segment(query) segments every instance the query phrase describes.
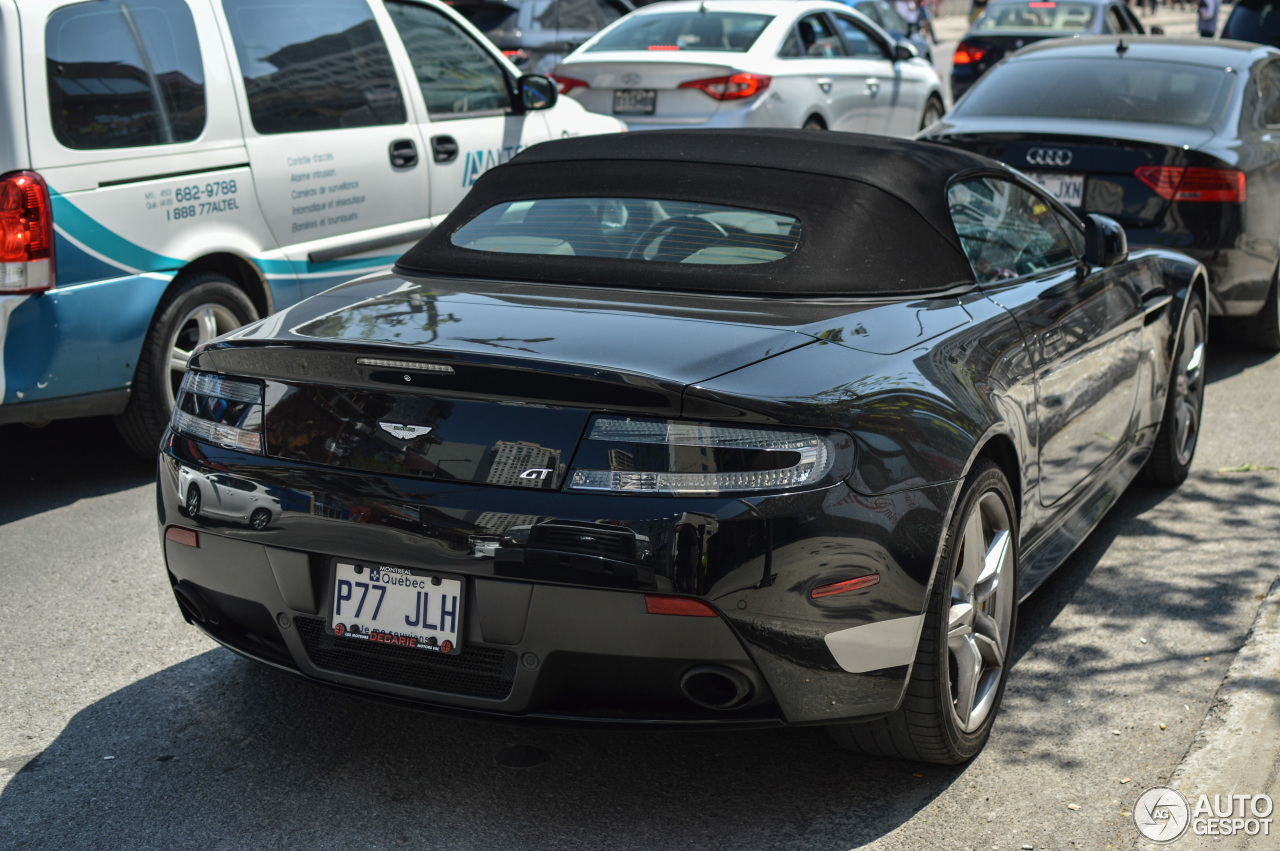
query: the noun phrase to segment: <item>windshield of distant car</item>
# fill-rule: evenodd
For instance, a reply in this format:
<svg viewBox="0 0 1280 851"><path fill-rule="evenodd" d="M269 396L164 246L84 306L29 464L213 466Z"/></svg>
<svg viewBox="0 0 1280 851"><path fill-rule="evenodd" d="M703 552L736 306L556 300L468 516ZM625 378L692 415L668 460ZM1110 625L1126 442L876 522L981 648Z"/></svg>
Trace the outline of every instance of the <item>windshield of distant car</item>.
<svg viewBox="0 0 1280 851"><path fill-rule="evenodd" d="M671 51L688 50L730 52L747 52L774 16L754 13L720 12L701 13L694 11L635 15L624 19L587 49L588 52L619 51Z"/></svg>
<svg viewBox="0 0 1280 851"><path fill-rule="evenodd" d="M757 264L779 260L796 250L801 222L787 215L712 204L684 201L593 197L509 201L489 208L458 229L450 239L455 246L481 252L588 257L706 265Z"/></svg>
<svg viewBox="0 0 1280 851"><path fill-rule="evenodd" d="M1030 59L1004 63L991 70L952 111L955 118L1008 117L1090 119L1196 126L1218 126L1236 80L1235 71L1204 66L1131 59L1100 59L1094 57L1066 59Z"/></svg>
<svg viewBox="0 0 1280 851"><path fill-rule="evenodd" d="M1048 30L1057 33L1078 33L1090 31L1098 8L1092 3L1051 0L1028 0L1028 2L1014 2L1002 3L989 7L973 28L980 32L998 32L1004 30Z"/></svg>

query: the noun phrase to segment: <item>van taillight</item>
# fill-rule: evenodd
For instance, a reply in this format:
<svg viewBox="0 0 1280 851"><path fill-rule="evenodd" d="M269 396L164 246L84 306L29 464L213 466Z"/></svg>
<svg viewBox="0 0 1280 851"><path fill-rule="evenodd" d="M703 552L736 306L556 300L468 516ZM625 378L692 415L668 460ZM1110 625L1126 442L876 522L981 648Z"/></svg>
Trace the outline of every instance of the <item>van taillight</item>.
<svg viewBox="0 0 1280 851"><path fill-rule="evenodd" d="M0 176L0 294L20 294L41 292L53 288L55 282L53 245L54 237L50 196L44 180L35 172L19 171Z"/></svg>

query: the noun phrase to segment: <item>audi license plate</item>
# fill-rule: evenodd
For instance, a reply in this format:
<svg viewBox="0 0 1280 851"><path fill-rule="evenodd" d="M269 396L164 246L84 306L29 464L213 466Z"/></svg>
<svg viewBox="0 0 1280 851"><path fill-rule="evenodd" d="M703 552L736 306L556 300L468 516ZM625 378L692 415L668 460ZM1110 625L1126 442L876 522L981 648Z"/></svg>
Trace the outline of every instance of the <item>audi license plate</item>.
<svg viewBox="0 0 1280 851"><path fill-rule="evenodd" d="M655 113L657 90L645 89L625 89L623 90L615 90L613 94L613 113L623 115L651 115Z"/></svg>
<svg viewBox="0 0 1280 851"><path fill-rule="evenodd" d="M1026 172L1030 177L1038 182L1060 201L1069 207L1080 209L1083 205L1083 193L1085 178L1084 174L1074 174L1039 172Z"/></svg>
<svg viewBox="0 0 1280 851"><path fill-rule="evenodd" d="M330 624L331 633L342 638L457 655L461 649L461 602L463 595L462 580L421 570L375 565L338 562L335 567Z"/></svg>

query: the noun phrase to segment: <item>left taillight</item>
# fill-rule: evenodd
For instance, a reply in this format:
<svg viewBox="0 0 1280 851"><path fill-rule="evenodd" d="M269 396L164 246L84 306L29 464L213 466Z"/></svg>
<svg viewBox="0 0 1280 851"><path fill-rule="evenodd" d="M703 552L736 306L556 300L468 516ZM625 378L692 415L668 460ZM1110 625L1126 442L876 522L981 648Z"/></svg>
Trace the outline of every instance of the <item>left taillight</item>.
<svg viewBox="0 0 1280 851"><path fill-rule="evenodd" d="M54 264L54 235L50 194L44 181L36 172L18 171L0 176L0 294L26 294L42 292L53 288L55 283Z"/></svg>
<svg viewBox="0 0 1280 851"><path fill-rule="evenodd" d="M1210 202L1243 203L1246 199L1246 175L1240 170L1201 167L1162 166L1141 166L1133 174L1163 199L1184 202Z"/></svg>
<svg viewBox="0 0 1280 851"><path fill-rule="evenodd" d="M260 382L190 370L185 374L176 403L171 425L174 432L204 442L230 449L259 454L264 452L263 435L264 385Z"/></svg>
<svg viewBox="0 0 1280 851"><path fill-rule="evenodd" d="M599 415L590 422L585 438L578 447L566 486L568 490L642 494L714 495L811 488L829 484L848 473L849 465L841 446L848 446L847 435L789 429Z"/></svg>
<svg viewBox="0 0 1280 851"><path fill-rule="evenodd" d="M694 80L681 83L678 87L683 89L696 88L718 100L732 100L749 98L767 89L772 81L770 76L742 72L727 76Z"/></svg>
<svg viewBox="0 0 1280 851"><path fill-rule="evenodd" d="M589 83L579 79L560 74L553 74L552 79L557 86L559 95L566 95L579 88L590 88Z"/></svg>

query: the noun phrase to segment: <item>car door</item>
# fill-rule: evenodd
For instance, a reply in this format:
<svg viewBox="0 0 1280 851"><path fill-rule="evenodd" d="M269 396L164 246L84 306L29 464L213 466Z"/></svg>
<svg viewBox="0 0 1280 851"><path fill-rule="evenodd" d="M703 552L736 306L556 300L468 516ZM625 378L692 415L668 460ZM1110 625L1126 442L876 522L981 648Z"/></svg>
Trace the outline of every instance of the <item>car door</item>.
<svg viewBox="0 0 1280 851"><path fill-rule="evenodd" d="M382 30L366 0L222 0L227 32L238 62L244 136L260 205L270 231L298 273L304 297L361 272L387 266L420 235L430 215L428 178L418 128L411 121L399 79Z"/></svg>
<svg viewBox="0 0 1280 851"><path fill-rule="evenodd" d="M856 75L857 68L846 60L846 48L833 23L824 13L812 13L801 16L778 54L788 72L783 79L775 79L774 83L782 97L802 106L806 115L820 107L830 130L865 132L870 100L864 80Z"/></svg>
<svg viewBox="0 0 1280 851"><path fill-rule="evenodd" d="M525 147L549 138L548 124L542 112L518 109L513 95L514 75L492 46L484 46L482 37L438 8L412 0L385 0L385 9L398 34L418 85L412 96L427 143L426 157L431 176L431 212L434 217L448 214L485 170L508 160Z"/></svg>
<svg viewBox="0 0 1280 851"><path fill-rule="evenodd" d="M868 98L866 117L862 132L909 137L918 130L926 95L923 77L894 60L895 46L885 33L877 31L850 15L835 13L833 17L847 48L847 62L852 65L855 77L861 80Z"/></svg>
<svg viewBox="0 0 1280 851"><path fill-rule="evenodd" d="M1036 416L1039 439L1039 492L1042 505L1053 505L1133 439L1134 414L1139 383L1138 367L1144 315L1138 290L1143 288L1144 273L1150 290L1160 282L1145 267L1135 276L1127 263L1107 268L1088 268L1082 263L1083 235L1068 215L1041 193L1002 177L980 176L954 182L948 191L952 215L979 285L989 298L1011 312L1018 322L1034 361L1037 397Z"/></svg>

